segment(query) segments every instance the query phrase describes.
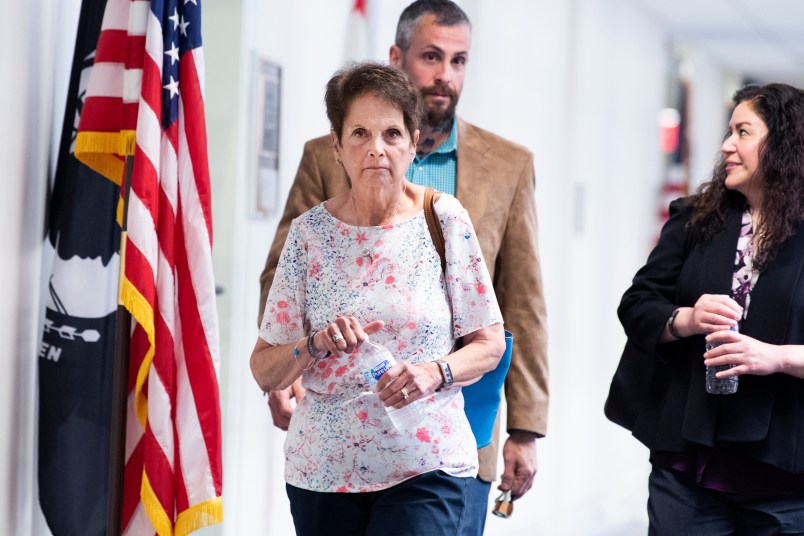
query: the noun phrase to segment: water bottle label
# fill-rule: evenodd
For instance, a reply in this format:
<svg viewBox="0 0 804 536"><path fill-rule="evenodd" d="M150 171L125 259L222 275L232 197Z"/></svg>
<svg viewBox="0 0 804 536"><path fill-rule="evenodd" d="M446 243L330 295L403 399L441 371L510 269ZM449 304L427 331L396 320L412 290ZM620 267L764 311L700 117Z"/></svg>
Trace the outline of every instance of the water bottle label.
<svg viewBox="0 0 804 536"><path fill-rule="evenodd" d="M376 385L381 376L394 365L388 359L384 359L383 361L368 370L363 372L363 375L365 380L369 386Z"/></svg>

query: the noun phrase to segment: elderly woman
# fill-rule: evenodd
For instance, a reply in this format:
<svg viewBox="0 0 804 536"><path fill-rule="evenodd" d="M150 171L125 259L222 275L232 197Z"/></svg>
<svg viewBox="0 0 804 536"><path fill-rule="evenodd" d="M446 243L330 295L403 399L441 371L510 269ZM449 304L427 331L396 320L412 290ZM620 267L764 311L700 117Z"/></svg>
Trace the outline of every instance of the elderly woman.
<svg viewBox="0 0 804 536"><path fill-rule="evenodd" d="M470 384L496 365L505 348L501 315L471 222L456 198L443 194L435 205L446 243L446 267L443 271L423 213L424 188L407 182L404 175L415 153L421 105L421 95L403 72L391 67L366 62L340 70L327 84L326 102L335 159L346 169L352 189L309 210L293 221L266 305L259 337L251 357L251 369L258 384L264 391L285 388L301 375L306 394L294 411L285 445L287 490L297 534L388 534L457 534L467 485L477 470L476 443L464 413L460 385ZM396 361L373 388L365 383L356 357L366 336L390 349ZM386 408L403 408L413 403L421 417L412 429L395 429ZM460 336L464 344L456 351L455 342Z"/></svg>
<svg viewBox="0 0 804 536"><path fill-rule="evenodd" d="M652 451L648 509L651 534L804 534L804 93L783 83L742 88L734 97L735 107L712 179L693 196L671 203L671 215L653 252L623 297L618 312L628 339L606 406L607 417L631 430ZM724 394L708 384L739 377L736 393Z"/></svg>

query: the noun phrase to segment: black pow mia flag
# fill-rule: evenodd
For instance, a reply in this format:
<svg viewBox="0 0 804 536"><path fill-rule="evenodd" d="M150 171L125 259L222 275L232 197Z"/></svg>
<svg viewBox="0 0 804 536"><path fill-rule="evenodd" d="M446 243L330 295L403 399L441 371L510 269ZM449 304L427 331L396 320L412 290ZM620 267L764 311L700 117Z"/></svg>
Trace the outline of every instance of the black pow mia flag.
<svg viewBox="0 0 804 536"><path fill-rule="evenodd" d="M73 153L75 137L106 4L106 0L84 0L81 9L56 173L49 207L48 240L55 250L54 261L48 287L43 335L38 357L39 373L39 425L38 474L40 504L50 530L57 536L105 534L107 500L116 299L118 279L120 231L115 219L120 188L76 160Z"/></svg>

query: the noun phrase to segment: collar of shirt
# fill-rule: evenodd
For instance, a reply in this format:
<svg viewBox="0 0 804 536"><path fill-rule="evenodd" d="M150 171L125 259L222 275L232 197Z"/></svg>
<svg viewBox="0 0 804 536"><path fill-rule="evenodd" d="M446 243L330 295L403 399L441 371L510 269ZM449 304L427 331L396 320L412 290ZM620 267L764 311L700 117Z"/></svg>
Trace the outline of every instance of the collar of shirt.
<svg viewBox="0 0 804 536"><path fill-rule="evenodd" d="M456 195L457 167L457 120L453 119L452 127L448 138L435 150L421 158L416 156L406 174L407 179L412 183L432 187L438 190L452 195Z"/></svg>

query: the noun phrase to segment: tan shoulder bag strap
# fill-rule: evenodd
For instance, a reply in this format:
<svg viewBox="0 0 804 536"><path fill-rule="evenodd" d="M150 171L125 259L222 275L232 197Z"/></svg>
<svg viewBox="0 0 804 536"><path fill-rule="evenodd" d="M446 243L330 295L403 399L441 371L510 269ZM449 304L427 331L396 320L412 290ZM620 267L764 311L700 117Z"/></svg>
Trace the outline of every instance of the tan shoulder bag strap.
<svg viewBox="0 0 804 536"><path fill-rule="evenodd" d="M423 206L425 217L432 240L439 255L441 262L442 272L445 272L446 267L445 252L445 244L440 224L435 212L434 205L439 193L435 191L432 187L426 187L424 197Z"/></svg>

